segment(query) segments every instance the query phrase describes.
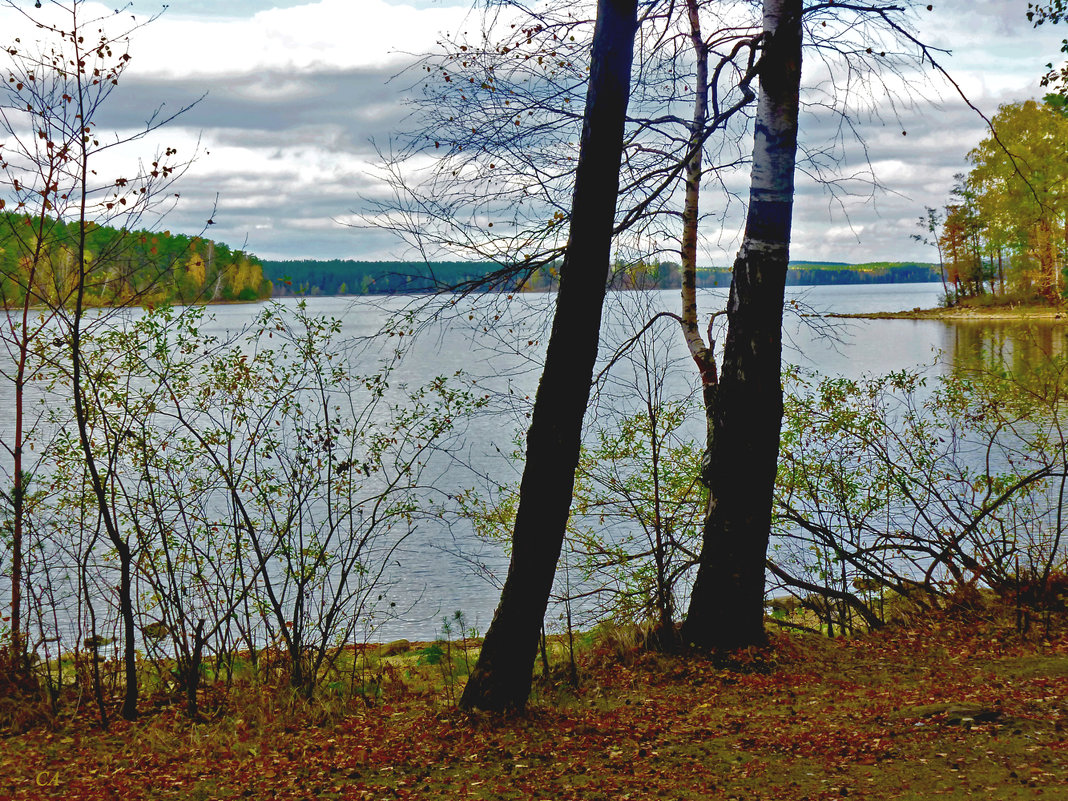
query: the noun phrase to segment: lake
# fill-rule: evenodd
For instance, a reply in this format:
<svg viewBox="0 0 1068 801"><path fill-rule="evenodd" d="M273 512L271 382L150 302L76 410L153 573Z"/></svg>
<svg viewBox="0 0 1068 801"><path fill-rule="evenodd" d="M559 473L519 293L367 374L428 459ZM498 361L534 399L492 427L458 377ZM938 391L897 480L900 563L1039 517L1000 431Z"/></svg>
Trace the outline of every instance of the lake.
<svg viewBox="0 0 1068 801"><path fill-rule="evenodd" d="M416 312L422 299L408 297L310 298L305 301L311 313L339 318L343 337L352 342L359 369L369 372L392 357L396 342L406 342L404 356L397 362L391 383L419 386L435 376L463 371L479 388L499 399L495 413L471 420L464 432L462 459L434 466L438 488L450 492L477 485L479 473L501 481L517 475L515 465L500 454L512 452L514 432L521 431L538 381L552 297L543 293L511 298L481 296L458 300L431 320L423 314L400 326L406 336L383 339L375 336L389 320L406 311ZM958 361L1008 356L1022 366L1046 353L1064 351L1068 328L1054 323L1020 324L902 320L826 319L818 314L912 310L936 306L943 289L940 284L787 287L784 361L827 375L856 377L927 365L935 373L949 368L939 355ZM491 620L498 590L490 576L503 577L507 562L500 547L476 541L461 522L421 520L392 560L390 596L402 612L378 625L371 635L376 640L433 638L441 634L442 618L462 610L469 626L483 633ZM654 312L678 308L678 291L610 294L606 310L601 361L605 364L636 323ZM666 395L681 396L692 390L694 377L681 337L668 320L652 356L662 370ZM624 359L600 385L601 393L591 409L593 420L609 420L635 402L627 386L636 378ZM211 307L206 332L222 334L241 330L261 308L261 304ZM705 314L724 305L727 290L701 290L701 307ZM11 386L0 385L0 408L12 408ZM0 419L0 435L10 437L12 420ZM698 420L688 433L697 438L703 436ZM280 304L290 306L299 301L285 298ZM7 589L0 586L0 597L8 598Z"/></svg>

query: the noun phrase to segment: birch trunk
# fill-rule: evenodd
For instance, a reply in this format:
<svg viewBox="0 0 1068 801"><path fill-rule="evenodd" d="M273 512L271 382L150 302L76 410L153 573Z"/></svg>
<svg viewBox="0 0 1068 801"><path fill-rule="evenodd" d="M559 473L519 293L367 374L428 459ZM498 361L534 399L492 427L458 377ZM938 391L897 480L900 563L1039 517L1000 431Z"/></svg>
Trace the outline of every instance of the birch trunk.
<svg viewBox="0 0 1068 801"><path fill-rule="evenodd" d="M703 37L698 10L697 0L686 0L691 42L695 56L695 99L693 119L690 128L688 147L691 154L685 168L685 191L682 218L683 223L680 254L682 277L682 329L689 352L696 363L706 392L717 383L714 354L710 346L704 340L698 324L698 312L696 294L696 274L700 183L701 179L704 133L708 118L708 47Z"/></svg>
<svg viewBox="0 0 1068 801"><path fill-rule="evenodd" d="M732 649L762 643L765 569L782 413L781 361L783 301L789 250L797 140L801 59L801 0L764 0L764 51L761 61L750 198L745 235L733 269L723 363L713 407L707 476L711 493L698 572L682 634L685 643L703 649Z"/></svg>

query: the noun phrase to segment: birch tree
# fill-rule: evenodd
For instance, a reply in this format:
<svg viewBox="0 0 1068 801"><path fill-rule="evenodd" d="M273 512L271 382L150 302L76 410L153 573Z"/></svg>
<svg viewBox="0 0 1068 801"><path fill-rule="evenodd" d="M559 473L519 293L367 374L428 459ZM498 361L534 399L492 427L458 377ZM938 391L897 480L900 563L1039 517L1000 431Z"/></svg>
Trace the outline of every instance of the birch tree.
<svg viewBox="0 0 1068 801"><path fill-rule="evenodd" d="M682 633L684 643L702 648L732 648L762 642L765 569L783 404L781 380L782 316L792 217L801 71L802 0L765 0L763 53L759 64L760 86L755 130L750 197L744 240L735 262L727 310L728 324L721 376L714 386L706 477L711 492L699 567Z"/></svg>
<svg viewBox="0 0 1068 801"><path fill-rule="evenodd" d="M651 4L642 21L659 20L663 34L655 43L674 42L673 79L685 74L681 92L664 99L666 111L658 117L650 112L656 95L650 52L643 48L631 94L640 93L643 102L632 101L619 206L614 227L618 252L625 251L624 236L649 248L645 256L659 252L659 238L671 240L683 260L682 313L675 316L701 375L709 429L708 479L721 516L707 531L744 529L756 538L722 560L735 565L734 589L745 583L746 621L762 621L764 553L767 545L781 406L777 374L781 358L782 303L789 244L790 216L800 97L796 86L790 98L779 71L799 83L799 57L784 55L784 36L751 30L741 16L707 34L702 13L729 5L688 0L678 4ZM537 24L517 30L513 41L496 47L496 54L545 67L531 82L540 93L516 96L500 78L508 61L484 61L464 44L446 65L423 64L428 77L440 74L462 101L441 114L441 128L424 129L423 152L446 150L423 190L406 182L394 159L388 164L399 202L379 208L381 226L394 229L425 254L435 246L467 251L502 264L500 275L528 274L556 257L558 232L569 223L574 246L577 202L565 213L554 193L570 173L565 134L569 114L557 111L550 100L570 100L575 84L560 83L576 61L560 54L578 22L571 17L555 26ZM721 378L710 328L707 340L700 326L696 284L700 189L723 168L745 162L745 156L706 162L708 144L755 96L750 84L762 74L767 104L753 127L765 141L754 150L754 180L745 239L736 265ZM892 17L907 8L899 5L814 3L806 10L766 3L764 22L790 17L800 49L802 14L811 14L812 27L829 31L813 38L823 50L847 58L844 81L829 80L818 89L815 105L837 108L844 128L850 127L848 109L857 74L879 84L881 63L894 75L896 55L874 50L880 24L896 34L903 31ZM541 197L549 219L538 227L535 212L517 212L503 226L499 206L508 206L505 174L515 173L517 210L538 209L528 196ZM553 145L539 160L519 145L514 129L537 129L532 141ZM807 155L811 170L821 176L829 166L820 147ZM716 443L731 438L747 452L739 462L734 451ZM724 475L750 476L752 486L729 482ZM757 422L749 420L747 402L757 400ZM732 509L723 498L735 490L743 490ZM726 135L739 150L746 137ZM690 116L678 115L683 95ZM641 133L662 135L656 146ZM497 103L505 110L500 116L489 114ZM712 637L700 637L693 643L711 645ZM724 434L734 426L751 433ZM541 36L545 44L526 51ZM632 169L644 157L645 171ZM700 602L690 612L701 619ZM519 557L513 551L511 575ZM931 53L918 45L920 58ZM474 120L459 110L474 110ZM516 159L498 157L516 152Z"/></svg>

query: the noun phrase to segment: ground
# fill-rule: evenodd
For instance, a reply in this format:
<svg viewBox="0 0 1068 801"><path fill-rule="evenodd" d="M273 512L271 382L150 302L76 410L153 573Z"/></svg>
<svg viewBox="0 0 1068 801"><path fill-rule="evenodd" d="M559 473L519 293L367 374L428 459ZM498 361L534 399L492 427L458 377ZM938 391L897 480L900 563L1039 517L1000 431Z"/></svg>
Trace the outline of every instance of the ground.
<svg viewBox="0 0 1068 801"><path fill-rule="evenodd" d="M1068 637L1063 619L1029 615L1026 634L1014 609L982 604L978 608L950 611L853 639L831 639L774 631L769 650L734 655L727 664L693 656L667 656L604 642L583 656L581 687L543 681L526 716L468 715L451 706L457 687L449 681L430 686L413 661L396 663L386 673L378 700L304 702L275 688L247 685L202 723L189 723L179 703L159 705L134 724L118 722L102 733L90 709L0 739L0 798L187 799L245 798L440 799L727 799L794 801L805 799L1068 798Z"/></svg>

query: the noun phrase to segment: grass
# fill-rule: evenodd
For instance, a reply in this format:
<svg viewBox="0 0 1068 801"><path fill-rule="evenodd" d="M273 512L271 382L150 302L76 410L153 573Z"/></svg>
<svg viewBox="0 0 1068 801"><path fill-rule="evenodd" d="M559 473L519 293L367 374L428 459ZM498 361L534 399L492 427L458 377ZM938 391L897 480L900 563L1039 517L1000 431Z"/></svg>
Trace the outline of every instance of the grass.
<svg viewBox="0 0 1068 801"><path fill-rule="evenodd" d="M829 640L815 635L773 632L769 649L736 654L730 670L697 656L668 656L638 649L617 633L598 637L580 653L581 684L576 688L555 677L541 677L527 715L462 714L450 701L461 687L466 662L455 641L449 669L429 643L387 656L365 652L367 676L379 675L377 694L360 698L325 691L310 702L283 687L243 681L224 698L206 690L202 706L215 711L201 724L186 720L180 702L147 705L144 719L100 732L89 709L0 740L0 797L126 799L248 798L697 799L802 799L1063 798L1068 764L1068 626L1061 614L1023 635L1016 630L1016 609L985 600L973 608L937 613L862 638ZM562 643L556 643L551 660L564 665ZM465 642L466 659L474 663L475 643Z"/></svg>

